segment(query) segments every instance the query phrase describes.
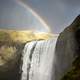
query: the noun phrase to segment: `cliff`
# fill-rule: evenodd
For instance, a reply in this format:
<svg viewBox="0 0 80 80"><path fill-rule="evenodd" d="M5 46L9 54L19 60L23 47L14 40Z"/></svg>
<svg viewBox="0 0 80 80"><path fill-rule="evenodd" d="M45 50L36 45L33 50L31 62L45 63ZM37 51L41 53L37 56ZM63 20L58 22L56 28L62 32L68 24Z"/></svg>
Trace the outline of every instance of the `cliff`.
<svg viewBox="0 0 80 80"><path fill-rule="evenodd" d="M65 39L67 39L66 41L67 41L67 45L69 43L69 45L68 48L72 49L72 53L69 50L68 53L73 54L74 59L73 59L71 68L68 71L67 70L64 76L61 80L79 80L80 79L80 68L79 67L80 67L80 15L79 16L77 16L77 18L75 19L72 24L65 29L60 35L61 37L62 35L65 36ZM71 59L68 60L71 61ZM72 35L71 37L70 35ZM69 41L71 39L71 41ZM65 35L62 34L65 34ZM70 39L68 40L68 39ZM73 44L71 45L71 44ZM66 36L65 35L66 35ZM60 38L60 37L59 37ZM72 48L73 48L73 49Z"/></svg>

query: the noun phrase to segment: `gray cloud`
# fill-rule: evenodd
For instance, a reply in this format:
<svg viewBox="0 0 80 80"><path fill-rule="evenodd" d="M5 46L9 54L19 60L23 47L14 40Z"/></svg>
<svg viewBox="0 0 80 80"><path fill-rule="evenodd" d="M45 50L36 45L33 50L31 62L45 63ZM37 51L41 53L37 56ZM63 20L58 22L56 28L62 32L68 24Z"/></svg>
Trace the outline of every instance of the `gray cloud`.
<svg viewBox="0 0 80 80"><path fill-rule="evenodd" d="M75 7L79 6L80 8L80 0L61 0L61 2L67 5L73 6L77 6Z"/></svg>
<svg viewBox="0 0 80 80"><path fill-rule="evenodd" d="M53 32L55 33L59 33L74 20L77 15L80 14L80 0L22 0L23 2L24 3L29 6L36 12L37 12L37 14L41 16L50 27ZM15 0L0 0L0 27L7 28L11 28L11 27L11 26L15 26L16 27L12 27L13 28L23 29L27 28L27 29L31 28L35 28L33 27L28 27L28 26L27 22L30 20L31 22L34 21L34 23L28 23L31 24L33 25L36 24L35 27L36 28L39 29L43 29L39 27L36 27L40 25L38 25L39 20L37 23L38 23L37 25L35 20L28 18L28 12L25 11L27 10L16 3L15 4ZM40 26L42 26L41 24ZM25 27L26 25L27 27Z"/></svg>

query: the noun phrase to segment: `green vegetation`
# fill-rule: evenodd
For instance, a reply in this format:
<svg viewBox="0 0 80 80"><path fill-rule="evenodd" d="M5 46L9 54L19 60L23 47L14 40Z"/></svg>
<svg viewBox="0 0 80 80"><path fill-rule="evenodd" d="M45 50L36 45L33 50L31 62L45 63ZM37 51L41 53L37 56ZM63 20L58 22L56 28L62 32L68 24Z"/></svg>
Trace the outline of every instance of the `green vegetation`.
<svg viewBox="0 0 80 80"><path fill-rule="evenodd" d="M66 73L68 74L65 74L63 78L60 80L80 80L80 56L78 56L74 61L72 67L72 69L71 70Z"/></svg>
<svg viewBox="0 0 80 80"><path fill-rule="evenodd" d="M36 33L32 31L22 31L8 30L0 30L0 41L6 41L11 42L11 41L15 42L26 43L27 41L40 40L45 40L49 39L53 37L53 34L49 33Z"/></svg>
<svg viewBox="0 0 80 80"><path fill-rule="evenodd" d="M1 31L0 32L0 41L9 41L10 39L10 37L8 33Z"/></svg>

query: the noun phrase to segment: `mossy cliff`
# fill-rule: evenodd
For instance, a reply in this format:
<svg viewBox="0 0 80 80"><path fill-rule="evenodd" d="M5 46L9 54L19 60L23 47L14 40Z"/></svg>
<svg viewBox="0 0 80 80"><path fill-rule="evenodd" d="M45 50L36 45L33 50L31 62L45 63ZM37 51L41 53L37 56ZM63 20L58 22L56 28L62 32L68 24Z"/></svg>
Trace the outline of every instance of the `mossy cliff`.
<svg viewBox="0 0 80 80"><path fill-rule="evenodd" d="M73 53L75 58L74 59L72 63L72 67L67 71L66 72L62 78L61 80L80 80L80 14L73 22L71 25L64 30L65 31L73 33L73 34L75 41L74 43L73 41L73 45L75 44L75 49L74 53ZM73 47L72 45L70 48L71 49Z"/></svg>

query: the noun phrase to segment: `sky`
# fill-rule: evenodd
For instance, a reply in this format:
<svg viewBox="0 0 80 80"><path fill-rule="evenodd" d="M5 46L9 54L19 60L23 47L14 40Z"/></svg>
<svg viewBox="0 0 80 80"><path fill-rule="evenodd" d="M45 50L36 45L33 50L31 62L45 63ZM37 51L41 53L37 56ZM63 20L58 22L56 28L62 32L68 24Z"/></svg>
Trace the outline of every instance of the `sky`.
<svg viewBox="0 0 80 80"><path fill-rule="evenodd" d="M40 23L39 19L35 18L35 16L31 14L32 13L28 10L24 8L25 7L19 4L18 3L20 2L28 6L42 18L42 21L43 19L46 24L47 22L47 24L53 33L59 33L64 30L64 28L71 24L74 19L80 14L80 0L0 0L0 28L15 29L27 30L28 29L36 29L42 31L48 31L47 28L46 29L42 23L41 25L41 21Z"/></svg>

